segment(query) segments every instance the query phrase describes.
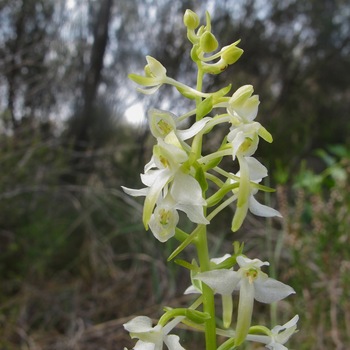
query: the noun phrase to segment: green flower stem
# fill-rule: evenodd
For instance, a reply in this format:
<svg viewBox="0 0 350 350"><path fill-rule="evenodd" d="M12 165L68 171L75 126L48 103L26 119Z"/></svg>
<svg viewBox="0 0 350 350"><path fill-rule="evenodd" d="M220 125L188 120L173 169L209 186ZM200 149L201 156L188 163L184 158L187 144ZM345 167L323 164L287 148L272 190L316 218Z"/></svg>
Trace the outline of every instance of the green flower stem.
<svg viewBox="0 0 350 350"><path fill-rule="evenodd" d="M203 311L209 314L210 318L205 322L205 330L206 350L216 350L216 329L215 316L214 295L213 291L206 285L204 284L202 285L203 307ZM195 243L197 250L200 267L202 272L210 270L210 263L208 247L207 238L206 225L200 225L201 229L196 239Z"/></svg>
<svg viewBox="0 0 350 350"><path fill-rule="evenodd" d="M205 332L206 350L216 350L216 327L215 314L214 293L207 285L203 284L202 288L203 304L203 311L207 313L210 317L205 322ZM210 262L208 245L207 234L207 230L205 225L197 225L200 230L196 237L195 244L197 251L201 272L210 270ZM196 88L198 91L202 91L203 79L204 74L201 65L202 65L201 61L197 61L198 72L197 75L197 84ZM194 141L195 152L197 159L201 157L202 147L202 142L203 134L198 134ZM202 97L196 97L196 109L202 101ZM197 112L196 117L196 121L201 119ZM203 198L206 198L205 193L203 193ZM205 207L203 211L206 211Z"/></svg>

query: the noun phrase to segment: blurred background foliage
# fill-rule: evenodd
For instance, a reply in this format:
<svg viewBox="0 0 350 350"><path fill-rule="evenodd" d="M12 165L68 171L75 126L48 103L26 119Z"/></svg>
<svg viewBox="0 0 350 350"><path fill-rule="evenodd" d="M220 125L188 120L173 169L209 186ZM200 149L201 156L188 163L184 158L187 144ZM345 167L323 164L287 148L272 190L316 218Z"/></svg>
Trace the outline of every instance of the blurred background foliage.
<svg viewBox="0 0 350 350"><path fill-rule="evenodd" d="M233 82L233 90L244 84L253 84L261 100L259 120L275 136L273 145L261 144L259 154L270 169L270 185L277 187L277 194L264 198L283 213L284 221L262 221L249 216L243 231L233 235L227 228L233 212L228 211L215 221L215 229L210 236L213 257L230 251L233 240L240 239L246 242L247 253L271 261L271 274L294 286L298 294L278 306L279 320L286 321L296 313L300 315L300 331L291 342L291 347L303 350L350 349L350 251L349 247L350 207L350 124L348 118L350 107L350 6L347 0L205 0L201 1L139 0L0 0L0 296L0 350L25 349L120 349L133 344L121 327L132 315L141 314L157 317L162 305L176 305L188 302L182 293L190 281L182 270L166 260L175 242L162 245L147 236L141 224L142 203L124 195L119 186L139 187L139 172L150 157L153 141L149 136L145 114L149 107L166 108L179 115L189 106L180 101L176 91L165 87L156 95L145 98L135 92L135 86L126 78L129 72L141 73L147 55L153 55L166 66L169 75L188 84L193 84L195 79L182 19L185 9L190 8L203 16L208 9L212 16L214 33L224 46L240 38L245 55L222 75L206 78L205 88L209 90ZM255 321L273 322L277 310L260 306ZM186 334L183 342L186 348L201 349L201 336ZM216 144L213 138L205 147Z"/></svg>

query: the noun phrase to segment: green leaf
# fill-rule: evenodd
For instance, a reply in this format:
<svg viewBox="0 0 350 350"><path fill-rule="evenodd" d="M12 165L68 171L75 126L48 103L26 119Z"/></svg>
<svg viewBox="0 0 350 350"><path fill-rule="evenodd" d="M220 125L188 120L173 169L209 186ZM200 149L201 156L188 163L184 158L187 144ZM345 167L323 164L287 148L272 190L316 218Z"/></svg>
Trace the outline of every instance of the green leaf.
<svg viewBox="0 0 350 350"><path fill-rule="evenodd" d="M189 270L197 270L198 268L198 267L184 260L180 259L175 259L174 262L178 265L183 267Z"/></svg>

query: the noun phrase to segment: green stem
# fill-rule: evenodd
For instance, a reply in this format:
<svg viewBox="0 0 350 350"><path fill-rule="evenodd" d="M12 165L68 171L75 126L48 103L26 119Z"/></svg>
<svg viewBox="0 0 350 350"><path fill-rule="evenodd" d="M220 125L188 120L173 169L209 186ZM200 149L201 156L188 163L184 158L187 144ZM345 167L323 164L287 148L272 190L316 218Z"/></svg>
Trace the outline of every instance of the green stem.
<svg viewBox="0 0 350 350"><path fill-rule="evenodd" d="M206 350L216 350L216 327L215 316L214 293L208 286L203 283L202 287L203 305L203 311L209 314L210 318L205 322L205 330ZM210 270L210 263L208 246L207 241L207 234L205 225L201 225L201 229L197 237L196 245L200 267L202 272Z"/></svg>
<svg viewBox="0 0 350 350"><path fill-rule="evenodd" d="M216 350L216 325L215 314L214 293L208 286L203 283L202 287L203 305L203 311L209 314L210 318L206 320L204 325L205 331L206 350ZM195 244L197 251L201 272L210 270L210 262L208 245L206 225L198 225L199 232L196 237ZM197 91L202 91L203 79L203 73L201 60L195 63L197 63L198 70L197 77L197 85L196 87ZM195 153L198 159L201 157L203 135L197 135L195 149L196 147ZM196 97L196 109L202 101L202 97ZM196 121L200 120L200 116L196 113ZM204 213L206 216L206 208L204 208ZM203 193L203 199L207 196Z"/></svg>

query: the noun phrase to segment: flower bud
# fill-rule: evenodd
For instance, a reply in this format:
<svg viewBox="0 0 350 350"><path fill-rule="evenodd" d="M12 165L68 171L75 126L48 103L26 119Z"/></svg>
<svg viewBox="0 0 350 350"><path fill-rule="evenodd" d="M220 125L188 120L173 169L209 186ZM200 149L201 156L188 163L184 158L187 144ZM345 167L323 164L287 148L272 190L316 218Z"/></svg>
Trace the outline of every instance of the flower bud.
<svg viewBox="0 0 350 350"><path fill-rule="evenodd" d="M200 22L197 14L191 10L187 9L185 12L183 19L185 25L188 29L193 30L197 28Z"/></svg>
<svg viewBox="0 0 350 350"><path fill-rule="evenodd" d="M226 64L230 65L236 62L240 57L243 53L243 51L242 49L237 47L235 42L234 44L232 44L223 48L222 51L221 57L226 63Z"/></svg>
<svg viewBox="0 0 350 350"><path fill-rule="evenodd" d="M201 36L200 41L200 46L203 52L208 53L213 51L217 49L218 45L218 43L214 35L210 32L207 31Z"/></svg>

